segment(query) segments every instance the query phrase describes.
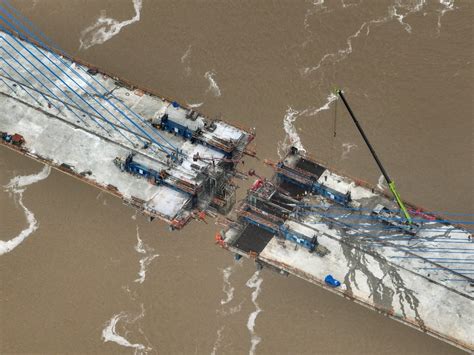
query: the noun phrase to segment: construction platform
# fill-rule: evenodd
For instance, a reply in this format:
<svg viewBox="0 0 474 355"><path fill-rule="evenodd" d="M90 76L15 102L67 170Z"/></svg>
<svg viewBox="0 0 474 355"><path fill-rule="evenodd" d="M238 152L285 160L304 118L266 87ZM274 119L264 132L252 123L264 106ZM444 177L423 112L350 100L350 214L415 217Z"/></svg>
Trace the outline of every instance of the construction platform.
<svg viewBox="0 0 474 355"><path fill-rule="evenodd" d="M0 31L2 46L0 73L0 143L48 164L116 195L145 214L165 220L175 228L180 228L195 214L211 210L226 214L235 203L235 187L231 180L236 174L236 168L248 145L254 137L253 133L220 120L212 120L193 110L147 92L89 66L45 49L33 40L19 37L15 34ZM15 144L11 139L15 134L23 139L22 144Z"/></svg>
<svg viewBox="0 0 474 355"><path fill-rule="evenodd" d="M400 216L397 204L387 195L363 182L354 180L332 172L312 158L300 155L296 149L291 149L285 159L277 163L270 163L276 171L272 180L258 178L249 191L246 199L238 204L234 218L225 220L223 229L216 236L216 242L233 253L237 259L243 257L254 259L258 267L268 266L284 274L291 274L313 283L468 351L474 348L474 259L474 240L467 226L453 225L446 218L425 212L415 206L408 204L414 222L408 225Z"/></svg>
<svg viewBox="0 0 474 355"><path fill-rule="evenodd" d="M237 168L243 154L253 154L247 149L255 133L223 121L210 119L194 111L64 55L32 40L12 33L0 31L1 50L0 83L0 143L6 147L36 159L118 196L146 215L163 219L174 228L180 228L193 218L209 210L227 215L235 203L235 188L232 179L240 174ZM271 180L260 178L255 181L245 200L240 202L230 218L225 219L225 228L216 235L216 242L237 256L254 259L259 267L267 266L280 272L297 276L466 350L473 350L474 318L474 241L469 229L408 204L414 223L408 224L400 216L397 205L389 196L364 183L338 174L308 156L303 156L292 148L284 160L272 164L276 173Z"/></svg>

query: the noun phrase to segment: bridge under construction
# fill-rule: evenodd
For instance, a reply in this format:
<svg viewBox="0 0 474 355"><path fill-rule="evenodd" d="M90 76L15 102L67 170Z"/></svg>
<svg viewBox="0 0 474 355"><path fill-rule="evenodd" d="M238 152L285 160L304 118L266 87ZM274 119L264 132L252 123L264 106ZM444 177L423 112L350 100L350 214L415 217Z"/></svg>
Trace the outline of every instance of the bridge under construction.
<svg viewBox="0 0 474 355"><path fill-rule="evenodd" d="M197 213L205 210L227 213L235 201L235 186L231 180L237 175L236 167L254 137L253 133L220 120L213 120L177 103L151 94L89 66L76 62L7 31L1 31L2 52L0 72L1 120L0 129L5 135L2 143L8 143L7 136L20 133L24 142L20 145L7 145L115 194L147 215L164 219L174 228L180 228Z"/></svg>
<svg viewBox="0 0 474 355"><path fill-rule="evenodd" d="M0 142L2 146L35 159L117 196L151 219L160 218L176 230L184 227L191 219L219 215L220 230L215 234L215 242L235 257L253 260L258 268L267 267L285 275L294 275L401 322L466 350L474 350L474 240L472 236L472 220L455 221L445 214L431 213L402 199L342 93L337 91L387 182L390 191L382 191L364 182L340 174L311 156L291 147L281 162L264 161L275 170L272 177L259 176L254 170L247 173L239 171L244 154L255 156L250 146L256 133L220 119L212 119L190 108L138 87L103 70L70 57L48 41L12 9L0 8ZM244 199L236 202L237 178L256 178Z"/></svg>

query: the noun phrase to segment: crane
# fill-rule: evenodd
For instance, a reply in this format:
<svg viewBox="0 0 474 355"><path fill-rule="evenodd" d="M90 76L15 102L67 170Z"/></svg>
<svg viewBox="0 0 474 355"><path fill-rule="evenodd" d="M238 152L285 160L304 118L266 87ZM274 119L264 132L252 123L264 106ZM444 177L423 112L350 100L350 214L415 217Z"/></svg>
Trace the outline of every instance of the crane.
<svg viewBox="0 0 474 355"><path fill-rule="evenodd" d="M361 126L354 114L341 90L337 88L336 93L342 100L352 119L365 142L383 175L396 201L408 223L408 224L412 224L412 219L399 194L396 189L395 184L391 179L382 164Z"/></svg>

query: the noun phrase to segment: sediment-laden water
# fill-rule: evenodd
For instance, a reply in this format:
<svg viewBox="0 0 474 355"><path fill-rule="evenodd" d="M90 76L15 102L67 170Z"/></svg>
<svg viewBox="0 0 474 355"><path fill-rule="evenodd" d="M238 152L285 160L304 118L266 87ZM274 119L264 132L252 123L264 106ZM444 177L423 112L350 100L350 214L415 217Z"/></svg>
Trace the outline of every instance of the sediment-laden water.
<svg viewBox="0 0 474 355"><path fill-rule="evenodd" d="M199 110L211 117L221 117L245 126L256 128L258 157L276 160L289 145L295 145L340 170L383 187L380 175L357 131L333 96L334 87L342 88L404 198L434 211L474 214L472 189L473 75L472 21L474 6L471 1L360 0L322 1L143 1L139 0L95 1L24 0L10 2L68 53ZM170 232L162 222L149 223L115 198L3 148L0 152L0 195L1 353L118 353L207 354L236 353L265 354L400 354L442 354L459 353L455 348L295 278L285 278L267 270L256 272L250 261L235 262L230 255L214 245L215 221L194 222L181 232ZM246 167L268 174L261 161L246 159ZM238 194L244 195L245 183Z"/></svg>

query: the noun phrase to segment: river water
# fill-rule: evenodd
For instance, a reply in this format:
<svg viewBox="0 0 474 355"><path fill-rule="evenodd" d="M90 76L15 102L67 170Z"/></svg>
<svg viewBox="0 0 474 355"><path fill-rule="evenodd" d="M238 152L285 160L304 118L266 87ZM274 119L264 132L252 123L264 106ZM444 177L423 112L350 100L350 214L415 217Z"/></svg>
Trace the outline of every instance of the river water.
<svg viewBox="0 0 474 355"><path fill-rule="evenodd" d="M338 1L231 1L49 0L29 1L23 0L10 2L70 54L169 98L196 106L209 117L221 117L245 126L256 128L258 157L276 160L288 144L294 144L341 171L376 184L380 174L351 121L330 94L335 87L342 88L403 197L430 210L451 213L474 213L471 175L473 171L473 1L350 0ZM285 278L265 269L257 273L251 262L235 263L229 254L214 246L215 221L194 222L181 232L170 232L162 222L149 223L117 199L8 150L0 148L0 238L4 252L0 258L1 290L1 353L105 353L218 354L225 353L288 354L455 354L457 349L296 278ZM260 162L248 162L261 173L270 174Z"/></svg>

